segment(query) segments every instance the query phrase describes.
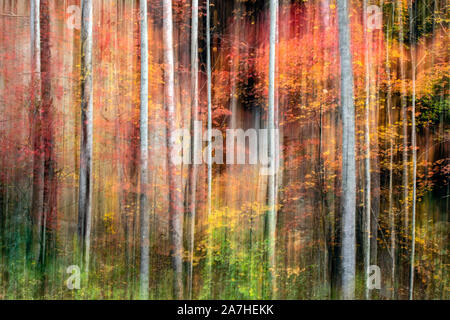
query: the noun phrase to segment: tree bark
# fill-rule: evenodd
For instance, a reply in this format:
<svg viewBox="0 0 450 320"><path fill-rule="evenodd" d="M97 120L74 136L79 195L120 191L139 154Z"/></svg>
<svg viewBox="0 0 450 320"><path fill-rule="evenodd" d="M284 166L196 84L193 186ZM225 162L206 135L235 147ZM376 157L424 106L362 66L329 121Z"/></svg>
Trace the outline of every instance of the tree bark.
<svg viewBox="0 0 450 320"><path fill-rule="evenodd" d="M84 265L84 269L87 273L89 269L90 234L91 226L92 179L92 160L93 128L93 93L92 70L92 0L82 0L81 35L81 131L80 154L79 187L78 233L79 237L82 262Z"/></svg>
<svg viewBox="0 0 450 320"><path fill-rule="evenodd" d="M408 122L407 115L406 86L405 82L406 74L405 76L404 53L404 41L403 18L403 12L402 1L399 1L398 3L399 9L398 20L399 30L400 62L401 90L401 108L402 128L403 144L402 149L403 173L402 178L403 190L404 222L403 220L404 229L405 235L408 229L409 211L409 203L408 199L409 191L408 159Z"/></svg>
<svg viewBox="0 0 450 320"><path fill-rule="evenodd" d="M181 185L181 172L177 165L173 161L172 156L177 141L175 141L176 117L174 89L174 66L173 37L172 0L163 0L163 32L164 54L164 72L165 94L165 99L167 119L167 144L168 148L167 152L168 164L169 196L169 228L171 243L171 249L173 273L173 295L175 299L182 299L183 295L182 270L182 256L183 244L182 240L183 234L183 221Z"/></svg>
<svg viewBox="0 0 450 320"><path fill-rule="evenodd" d="M276 272L276 246L276 207L276 194L275 177L276 173L275 164L276 160L275 143L275 80L276 54L276 44L277 20L278 0L270 0L270 31L269 40L270 44L269 53L269 77L268 100L268 124L267 126L269 135L268 140L268 157L269 161L268 192L268 264L271 286L272 298L276 298L277 291Z"/></svg>
<svg viewBox="0 0 450 320"><path fill-rule="evenodd" d="M43 170L44 179L43 184L43 212L41 228L41 235L40 258L42 265L45 265L46 250L47 242L46 238L47 230L53 230L55 226L54 223L56 219L57 184L56 171L56 164L54 150L54 136L52 82L52 64L51 51L50 4L49 0L40 0L40 26L41 38L40 40L41 52L40 56L41 60L41 106L42 132L43 162L44 167Z"/></svg>
<svg viewBox="0 0 450 320"><path fill-rule="evenodd" d="M370 84L370 69L369 44L367 30L367 0L363 0L363 16L365 63L365 127L364 142L365 146L364 185L364 237L363 245L364 249L364 283L365 298L370 300L370 291L368 287L370 260L371 253L370 252L371 226L371 162L370 155L371 151L370 142Z"/></svg>
<svg viewBox="0 0 450 320"><path fill-rule="evenodd" d="M353 91L353 81L350 26L348 7L348 0L337 0L338 9L339 39L339 46L341 70L341 95L342 117L343 130L342 151L342 209L343 209L342 222L342 299L353 299L355 288L355 226L356 184L355 155L355 125Z"/></svg>
<svg viewBox="0 0 450 320"><path fill-rule="evenodd" d="M396 269L396 239L395 216L393 209L393 167L394 149L392 109L392 83L391 78L390 53L390 43L392 40L392 34L389 29L393 26L388 24L386 27L386 65L387 83L388 87L387 90L386 109L388 124L389 146L389 178L388 201L388 212L390 235L390 245L391 267L391 298L394 299L396 295L395 275ZM393 21L395 12L393 7L392 18L392 23Z"/></svg>
<svg viewBox="0 0 450 320"><path fill-rule="evenodd" d="M31 63L31 106L33 130L33 178L32 201L33 243L33 253L35 261L39 261L39 256L41 241L41 229L43 212L44 164L42 140L42 117L40 97L41 95L41 76L40 31L40 0L30 0L30 9Z"/></svg>
<svg viewBox="0 0 450 320"><path fill-rule="evenodd" d="M399 48L400 53L399 57L401 84L401 108L402 138L402 185L403 195L402 199L403 205L403 230L400 229L401 241L403 242L400 247L401 251L399 256L402 261L398 265L406 267L408 253L406 249L408 244L409 208L409 175L408 152L408 117L407 102L406 79L405 63L404 42L404 31L403 22L404 18L403 5L403 1L397 1L398 10ZM408 280L407 270L402 270L399 275L401 283L406 283Z"/></svg>
<svg viewBox="0 0 450 320"><path fill-rule="evenodd" d="M210 1L208 0L206 2L206 40L207 78L207 139L208 143L207 154L207 186L208 190L207 197L207 203L208 217L210 217L212 212L212 126L211 85L211 43L210 34L211 30L210 23ZM208 241L208 255L207 259L208 275L208 284L211 294L212 270L212 235L211 230L209 230Z"/></svg>
<svg viewBox="0 0 450 320"><path fill-rule="evenodd" d="M148 185L148 47L147 14L147 0L140 0L140 26L141 68L140 91L140 258L140 299L148 299L149 275L149 213L147 193Z"/></svg>
<svg viewBox="0 0 450 320"><path fill-rule="evenodd" d="M199 73L198 63L198 0L192 0L191 23L191 93L192 97L191 110L191 121L190 125L191 133L191 162L189 170L189 202L190 224L190 228L189 232L190 236L189 245L189 258L188 281L188 298L192 300L193 270L194 244L195 236L196 201L197 175L198 169L197 171L196 155L198 152L198 148L195 129L195 125L198 115L198 71Z"/></svg>

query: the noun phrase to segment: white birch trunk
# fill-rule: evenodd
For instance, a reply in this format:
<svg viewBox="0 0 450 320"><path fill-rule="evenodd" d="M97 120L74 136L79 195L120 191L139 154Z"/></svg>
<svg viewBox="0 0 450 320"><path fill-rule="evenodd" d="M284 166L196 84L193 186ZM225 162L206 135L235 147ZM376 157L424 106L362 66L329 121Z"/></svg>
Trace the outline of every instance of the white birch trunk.
<svg viewBox="0 0 450 320"><path fill-rule="evenodd" d="M167 119L168 171L169 189L169 229L171 241L171 248L173 272L173 293L175 299L182 299L183 295L182 270L182 263L183 245L182 241L183 229L183 213L181 189L180 183L181 181L181 175L180 170L174 162L171 156L175 148L176 140L175 142L176 119L174 81L174 66L173 37L172 0L163 0L163 32L164 54L164 72L165 94L165 100L167 115Z"/></svg>
<svg viewBox="0 0 450 320"><path fill-rule="evenodd" d="M140 208L140 284L140 299L148 299L149 275L149 213L147 193L148 189L148 42L147 19L147 0L140 0L140 24L141 68L140 91Z"/></svg>
<svg viewBox="0 0 450 320"><path fill-rule="evenodd" d="M188 283L188 298L192 300L193 270L194 245L195 233L196 204L197 172L197 166L195 157L198 152L198 147L195 132L195 122L197 121L198 113L198 71L199 73L198 63L198 0L192 0L191 17L191 96L191 139L191 163L189 171L189 201L190 223L189 258Z"/></svg>
<svg viewBox="0 0 450 320"><path fill-rule="evenodd" d="M276 205L275 201L276 197L275 175L276 175L275 165L276 161L275 142L275 78L276 56L277 13L278 5L278 0L270 0L270 36L269 40L270 44L269 55L269 77L268 100L268 124L267 126L269 134L268 145L268 155L270 171L268 178L268 261L268 265L271 284L272 298L276 297L277 290L276 279L276 257L275 253L276 235Z"/></svg>
<svg viewBox="0 0 450 320"><path fill-rule="evenodd" d="M355 283L355 226L356 184L355 155L355 121L353 91L353 81L350 26L348 4L348 0L337 0L338 9L339 31L339 45L341 72L341 97L343 129L342 152L342 208L343 208L342 221L342 299L354 299Z"/></svg>
<svg viewBox="0 0 450 320"><path fill-rule="evenodd" d="M210 1L208 0L206 2L206 42L207 52L206 56L207 60L207 139L208 143L207 156L207 185L208 191L207 198L208 204L207 202L208 217L210 217L212 212L212 101L211 84L212 80L211 69L211 53L210 24ZM208 286L211 291L212 273L212 235L210 230L208 238Z"/></svg>
<svg viewBox="0 0 450 320"><path fill-rule="evenodd" d="M81 133L80 156L79 189L79 202L78 233L80 238L81 252L85 270L87 273L89 266L90 236L91 222L92 184L92 154L93 132L93 93L92 70L92 0L82 0L81 41Z"/></svg>

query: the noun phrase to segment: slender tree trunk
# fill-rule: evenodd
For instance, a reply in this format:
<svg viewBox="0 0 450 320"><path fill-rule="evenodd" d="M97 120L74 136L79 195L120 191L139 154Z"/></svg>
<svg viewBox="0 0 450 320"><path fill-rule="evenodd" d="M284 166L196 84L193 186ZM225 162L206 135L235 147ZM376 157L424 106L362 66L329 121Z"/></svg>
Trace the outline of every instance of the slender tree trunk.
<svg viewBox="0 0 450 320"><path fill-rule="evenodd" d="M140 266L140 299L148 299L149 275L149 212L147 195L148 183L148 42L147 19L147 0L140 0L140 10L141 64L140 95L140 231L140 255L141 259Z"/></svg>
<svg viewBox="0 0 450 320"><path fill-rule="evenodd" d="M197 143L195 126L198 115L198 71L199 73L198 63L198 0L192 0L191 23L191 100L191 122L190 126L191 132L191 164L189 170L189 202L190 224L189 257L188 284L188 298L192 300L193 270L194 245L195 233L196 203L197 174L198 170L197 169L196 157L199 147Z"/></svg>
<svg viewBox="0 0 450 320"><path fill-rule="evenodd" d="M276 270L276 246L276 207L276 193L275 178L276 172L275 165L276 161L275 142L275 78L276 56L276 44L277 20L278 0L270 0L270 36L269 40L270 44L269 55L269 77L268 100L268 131L269 135L268 140L268 157L269 161L268 192L268 264L270 280L271 282L272 298L275 298L277 293Z"/></svg>
<svg viewBox="0 0 450 320"><path fill-rule="evenodd" d="M353 299L355 288L355 226L356 184L355 153L355 125L353 91L353 75L352 66L351 43L348 0L337 0L338 9L339 31L339 46L341 70L341 97L343 130L342 151L342 206L343 210L342 223L342 299Z"/></svg>
<svg viewBox="0 0 450 320"><path fill-rule="evenodd" d="M78 234L80 239L80 245L82 261L84 265L84 270L88 273L89 267L90 235L91 221L92 183L92 166L93 120L93 93L92 70L92 0L82 0L81 35L81 132L80 155L79 190Z"/></svg>
<svg viewBox="0 0 450 320"><path fill-rule="evenodd" d="M402 129L403 143L402 150L403 172L402 180L403 187L404 223L404 230L405 234L407 233L409 216L409 203L408 199L409 191L408 159L408 130L407 109L406 92L404 56L404 47L403 12L403 8L402 1L398 1L399 11L398 17L400 54L400 64L401 86L401 107Z"/></svg>
<svg viewBox="0 0 450 320"><path fill-rule="evenodd" d="M332 257L330 254L330 241L331 237L330 226L328 215L330 209L328 205L328 194L326 186L327 172L329 171L325 167L324 159L323 155L324 151L324 126L326 118L326 110L324 110L325 102L320 105L320 121L319 144L319 157L321 196L321 213L324 247L324 265L323 269L324 277L324 283L326 287L326 296L331 298L331 287L330 264ZM320 12L322 17L321 20L323 26L324 34L329 33L330 23L329 19L330 17L330 9L329 0L321 0L321 8ZM329 88L327 78L328 80L329 68L325 63L322 76L323 89L328 90ZM329 61L330 57L329 48L324 46L323 48L324 56L324 61Z"/></svg>
<svg viewBox="0 0 450 320"><path fill-rule="evenodd" d="M31 61L31 100L33 131L33 178L32 201L33 242L34 246L33 251L35 261L39 261L39 256L41 241L41 230L43 210L43 184L44 174L42 136L42 118L40 98L41 94L41 90L40 33L40 0L30 0L30 11Z"/></svg>
<svg viewBox="0 0 450 320"><path fill-rule="evenodd" d="M397 1L398 11L399 44L399 53L400 51L399 59L401 83L401 112L402 134L402 166L403 170L402 175L403 197L402 201L403 203L403 230L400 230L402 245L399 247L402 248L400 255L400 266L406 267L404 263L408 260L404 258L408 255L407 251L409 218L409 175L408 152L408 119L407 102L406 79L405 63L404 42L404 25L403 27L404 16L403 1ZM407 281L407 271L403 269L400 273L401 283L405 283Z"/></svg>
<svg viewBox="0 0 450 320"><path fill-rule="evenodd" d="M140 194L139 190L140 184L140 127L135 125L140 121L140 67L141 62L140 45L140 9L139 0L132 0L131 8L133 17L132 22L132 35L132 63L131 72L133 81L132 84L132 106L133 120L130 126L132 143L130 146L130 154L132 155L130 161L130 176L132 188L132 192L130 192L128 202L130 218L129 224L130 244L129 252L130 258L130 263L136 265L137 247L135 241L136 237L140 238L137 228L141 225L136 220L140 220L139 209ZM132 281L131 291L133 297L135 290L135 281ZM135 268L132 269L131 277L135 277ZM138 295L140 298L140 291Z"/></svg>
<svg viewBox="0 0 450 320"><path fill-rule="evenodd" d="M236 129L237 123L237 110L238 104L237 81L237 77L239 70L239 65L240 41L241 17L242 15L241 10L242 10L240 1L234 1L235 8L234 11L234 30L232 42L232 58L230 67L231 69L231 93L230 91L231 97L230 109L231 113L229 127L232 129Z"/></svg>
<svg viewBox="0 0 450 320"><path fill-rule="evenodd" d="M409 295L409 299L413 301L414 295L414 274L415 252L415 237L416 215L416 189L417 161L416 138L416 123L415 119L416 91L416 66L415 39L414 21L416 17L414 13L413 2L412 0L410 2L410 14L409 18L410 22L410 36L411 40L410 42L412 78L412 131L411 135L412 143L412 154L413 170L412 177L413 183L412 206L411 238L410 274Z"/></svg>
<svg viewBox="0 0 450 320"><path fill-rule="evenodd" d="M73 123L73 157L74 175L78 177L79 175L79 169L80 149L79 142L80 126L80 118L79 114L80 110L77 106L73 108L72 116L74 120ZM72 65L72 71L74 79L80 79L81 52L80 48L81 34L79 29L73 28L73 42ZM72 93L73 91L72 100L74 105L79 104L80 100L80 95L81 89L79 81L75 80L76 81L72 81ZM72 194L72 200L75 204L73 207L73 214L76 215L78 211L78 188L74 186L74 190ZM73 2L73 4L77 4L80 2L78 0Z"/></svg>
<svg viewBox="0 0 450 320"><path fill-rule="evenodd" d="M175 299L182 299L183 295L182 271L182 267L183 241L182 243L183 232L182 197L180 184L181 180L181 175L180 170L173 161L172 157L177 141L175 141L176 117L174 87L174 64L173 41L172 0L163 0L163 31L164 53L164 72L165 94L165 100L167 116L168 173L169 187L169 229L171 241L171 248L173 272L173 294Z"/></svg>
<svg viewBox="0 0 450 320"><path fill-rule="evenodd" d="M392 110L392 84L391 79L390 52L390 43L392 40L392 35L390 31L391 25L387 24L386 29L386 58L387 90L387 103L386 108L388 123L389 149L389 179L388 212L390 235L390 245L391 267L391 298L394 299L396 295L395 276L396 268L395 270L396 258L396 238L395 217L393 209L393 162L394 154L393 156L394 149ZM394 19L394 8L392 14L392 19Z"/></svg>
<svg viewBox="0 0 450 320"><path fill-rule="evenodd" d="M48 222L54 222L56 218L56 202L57 198L56 173L56 164L54 152L54 135L52 85L52 64L51 51L50 4L49 0L40 0L40 10L41 52L40 56L41 60L41 97L42 135L42 141L44 160L44 167L43 172L44 176L43 189L43 212L41 228L40 262L44 265L46 256L46 242L47 229L51 230L55 225L47 225Z"/></svg>
<svg viewBox="0 0 450 320"><path fill-rule="evenodd" d="M206 2L206 42L207 74L207 139L208 143L207 156L207 185L208 191L207 198L208 204L207 202L208 217L210 217L212 212L212 120L211 81L212 83L211 74L211 41L210 34L211 30L210 23L211 18L210 15L210 1L208 0ZM210 229L208 237L208 284L211 294L212 276L212 232Z"/></svg>
<svg viewBox="0 0 450 320"><path fill-rule="evenodd" d="M371 228L371 161L370 156L371 152L370 141L370 100L371 102L370 93L370 68L369 45L367 30L367 0L363 0L363 17L365 62L365 130L364 141L365 147L364 196L364 239L363 244L364 250L364 264L365 286L364 290L366 300L370 299L370 291L368 287L370 260L371 253L370 250Z"/></svg>

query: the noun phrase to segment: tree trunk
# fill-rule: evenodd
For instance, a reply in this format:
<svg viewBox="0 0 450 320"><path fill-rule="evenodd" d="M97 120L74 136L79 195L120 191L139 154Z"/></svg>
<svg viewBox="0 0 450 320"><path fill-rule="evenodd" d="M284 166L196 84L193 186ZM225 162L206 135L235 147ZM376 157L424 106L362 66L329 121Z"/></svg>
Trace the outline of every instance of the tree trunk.
<svg viewBox="0 0 450 320"><path fill-rule="evenodd" d="M147 0L140 0L140 10L141 64L140 95L140 228L141 232L140 243L140 299L148 299L149 275L149 212L147 195L148 183L148 42L147 19Z"/></svg>
<svg viewBox="0 0 450 320"><path fill-rule="evenodd" d="M44 179L43 186L43 212L41 228L41 233L40 260L43 266L45 264L46 250L46 229L53 230L54 224L56 217L57 183L56 176L56 164L54 150L53 109L52 86L52 66L51 51L50 4L49 0L41 0L40 5L40 25L41 39L40 44L41 48L41 52L40 56L41 60L41 102L42 130L43 162L44 167L43 170Z"/></svg>
<svg viewBox="0 0 450 320"><path fill-rule="evenodd" d="M410 300L413 300L414 296L414 277L415 243L416 208L416 186L417 164L416 135L415 107L416 101L416 68L415 37L414 25L413 20L415 20L414 10L412 1L410 1L410 14L409 18L410 22L410 32L411 42L410 46L411 54L412 83L412 116L411 114L412 122L412 130L411 134L413 171L412 176L413 183L412 206L411 238L410 274L409 297Z"/></svg>
<svg viewBox="0 0 450 320"><path fill-rule="evenodd" d="M398 13L399 41L399 49L400 53L399 57L401 84L401 111L402 133L402 137L403 141L402 146L402 163L403 171L402 175L403 197L403 230L400 229L401 241L404 243L399 247L401 248L400 257L401 261L398 265L406 267L405 264L407 263L405 258L408 254L406 249L408 241L409 210L409 176L408 153L408 131L407 100L405 62L404 46L403 9L403 4L402 0L397 2L399 12ZM406 283L408 278L406 270L400 272L400 279L401 283Z"/></svg>
<svg viewBox="0 0 450 320"><path fill-rule="evenodd" d="M188 281L188 298L192 300L193 268L194 247L195 231L196 205L197 171L196 155L198 152L198 148L195 129L195 125L197 120L198 114L198 44L198 0L192 0L191 27L191 93L192 97L191 110L191 122L190 126L191 132L191 162L189 170L189 202L190 224L190 228L189 232L190 236L189 245L189 258Z"/></svg>
<svg viewBox="0 0 450 320"><path fill-rule="evenodd" d="M276 272L276 256L275 252L276 236L276 205L275 201L276 195L275 177L276 173L275 165L276 161L275 142L275 79L276 53L276 44L277 20L278 0L270 0L270 31L269 68L268 108L268 122L267 126L269 135L268 140L268 157L269 161L268 190L268 262L269 273L271 285L272 298L276 298L277 291Z"/></svg>
<svg viewBox="0 0 450 320"><path fill-rule="evenodd" d="M39 256L41 241L41 230L43 211L43 194L44 164L42 140L42 118L40 98L41 94L41 84L40 37L40 0L31 0L30 12L31 60L31 100L33 132L33 178L32 201L33 243L33 253L35 261L39 261Z"/></svg>
<svg viewBox="0 0 450 320"><path fill-rule="evenodd" d="M371 218L371 162L370 155L371 151L370 142L370 84L370 69L369 44L367 30L367 0L363 0L363 16L365 63L365 128L364 141L365 147L364 196L364 239L363 243L364 251L364 284L365 298L370 300L370 291L368 287L370 260Z"/></svg>
<svg viewBox="0 0 450 320"><path fill-rule="evenodd" d="M129 125L129 132L132 143L129 146L129 156L130 154L128 175L131 181L131 191L128 193L126 202L127 212L127 226L128 242L126 256L126 262L133 266L136 265L137 247L135 244L136 235L140 240L136 227L141 225L136 221L140 218L139 211L139 199L140 195L139 191L140 169L140 126L135 125L140 122L140 65L141 61L140 46L140 13L139 0L131 0L132 20L132 38L131 42L132 52L131 66L132 84L132 93L131 98L132 102L132 121ZM129 289L133 298L135 291L135 282L133 281ZM135 267L130 274L131 279L135 277Z"/></svg>
<svg viewBox="0 0 450 320"><path fill-rule="evenodd" d="M165 94L165 100L167 116L167 144L168 148L167 152L168 164L169 196L169 228L171 243L171 249L173 272L173 294L175 299L182 299L183 295L182 271L182 267L183 241L182 243L183 232L182 197L180 184L181 180L181 171L173 161L172 157L177 141L175 141L176 117L174 90L174 64L173 41L172 0L163 0L163 31L164 53L164 72Z"/></svg>
<svg viewBox="0 0 450 320"><path fill-rule="evenodd" d="M341 94L342 116L343 131L342 150L342 206L343 210L342 223L342 299L353 299L355 288L355 226L356 184L355 155L355 123L353 93L353 81L350 28L348 5L348 0L337 0L338 9L339 31L339 46L341 70Z"/></svg>
<svg viewBox="0 0 450 320"><path fill-rule="evenodd" d="M395 216L393 209L393 167L394 149L392 109L392 87L391 76L390 57L389 53L390 47L390 43L392 40L392 34L390 30L393 26L388 24L386 27L386 70L388 86L387 91L386 108L388 124L389 146L389 174L388 207L388 212L390 235L390 245L391 267L391 298L394 299L396 295L395 275L396 269L395 270L396 258L396 239ZM394 18L394 10L393 8L392 17L392 23Z"/></svg>
<svg viewBox="0 0 450 320"><path fill-rule="evenodd" d="M81 35L81 131L80 154L79 189L78 231L80 242L81 258L84 265L84 269L87 273L89 269L90 234L91 224L92 181L92 159L93 127L93 93L92 70L92 0L82 0Z"/></svg>
<svg viewBox="0 0 450 320"><path fill-rule="evenodd" d="M399 9L398 21L399 31L400 68L401 84L401 106L402 128L403 143L402 150L403 172L402 179L403 189L404 221L403 221L405 236L408 228L409 212L409 203L408 199L409 189L408 162L408 130L407 109L406 92L404 56L404 47L403 42L404 42L403 19L403 12L402 1L398 1Z"/></svg>
<svg viewBox="0 0 450 320"><path fill-rule="evenodd" d="M206 40L207 78L207 139L208 143L207 156L207 186L208 190L207 197L207 203L208 217L210 217L212 212L212 126L211 85L211 50L210 27L210 1L208 0L206 2ZM208 241L208 256L207 260L208 274L208 285L211 293L212 277L212 232L213 231L209 230Z"/></svg>

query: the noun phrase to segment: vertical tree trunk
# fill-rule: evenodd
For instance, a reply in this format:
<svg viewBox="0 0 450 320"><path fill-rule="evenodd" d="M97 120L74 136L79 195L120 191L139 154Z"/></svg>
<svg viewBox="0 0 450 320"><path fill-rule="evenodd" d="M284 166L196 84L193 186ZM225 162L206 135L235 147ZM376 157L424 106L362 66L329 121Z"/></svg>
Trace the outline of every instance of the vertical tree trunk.
<svg viewBox="0 0 450 320"><path fill-rule="evenodd" d="M277 293L276 274L276 257L275 253L276 231L276 219L277 221L275 203L276 194L275 177L276 173L275 166L276 159L275 144L275 79L276 53L277 14L278 6L278 0L270 0L270 36L269 40L270 44L269 55L269 77L268 100L268 124L267 126L269 134L268 141L268 155L270 171L268 178L268 242L268 264L271 286L272 298L275 298Z"/></svg>
<svg viewBox="0 0 450 320"><path fill-rule="evenodd" d="M327 118L324 108L326 102L324 101L320 104L319 145L319 162L320 184L320 196L321 220L323 236L323 243L324 259L323 274L324 284L326 288L326 296L331 297L331 286L330 263L332 259L330 247L331 237L329 217L328 219L330 208L327 204L329 196L327 191L326 184L327 175L328 171L325 165L323 153L324 153L324 125ZM322 0L320 4L321 21L324 32L328 33L330 26L330 7L329 0ZM328 90L329 88L327 78L328 80L329 69L326 63L323 67L322 82L323 89ZM329 48L324 46L323 50L324 54L324 61L329 61L330 57L329 52Z"/></svg>
<svg viewBox="0 0 450 320"><path fill-rule="evenodd" d="M182 199L180 181L181 183L181 175L180 170L173 161L172 157L177 141L175 141L176 117L174 90L174 65L173 42L172 0L163 0L163 32L164 54L164 72L165 94L165 100L167 116L167 145L169 191L169 229L171 241L171 248L173 271L173 293L175 299L182 299L183 295L182 270L182 244L183 230Z"/></svg>
<svg viewBox="0 0 450 320"><path fill-rule="evenodd" d="M41 94L41 90L40 33L40 0L30 0L30 19L31 53L31 100L33 132L33 169L32 204L33 240L33 253L35 261L39 261L39 256L41 241L41 230L43 210L43 184L44 174L42 136L42 118L40 98Z"/></svg>
<svg viewBox="0 0 450 320"><path fill-rule="evenodd" d="M392 34L390 30L393 26L388 23L386 30L386 64L387 84L388 86L387 91L386 108L388 124L389 146L389 174L388 207L388 212L390 235L390 245L391 267L391 298L394 299L396 295L395 276L396 268L395 270L396 258L396 238L395 217L393 209L393 168L394 148L392 110L392 85L391 78L390 55L390 43L392 40ZM392 17L392 23L393 21L395 12L393 8Z"/></svg>
<svg viewBox="0 0 450 320"><path fill-rule="evenodd" d="M231 80L231 93L230 91L231 97L230 109L231 113L229 125L230 129L236 129L237 123L237 111L238 103L237 82L237 77L239 70L239 63L240 45L241 47L240 41L241 17L242 15L241 10L242 10L240 1L234 1L234 25L234 29L232 43L232 51L231 55L232 57L230 65Z"/></svg>
<svg viewBox="0 0 450 320"><path fill-rule="evenodd" d="M339 46L341 70L341 94L342 116L343 131L342 164L342 206L343 210L342 223L342 299L353 299L355 288L355 227L356 181L355 158L355 126L353 92L353 75L352 66L351 43L350 27L348 7L348 0L337 0L338 9L339 39Z"/></svg>
<svg viewBox="0 0 450 320"><path fill-rule="evenodd" d="M402 128L403 144L402 149L403 173L402 177L403 191L404 221L403 221L405 236L408 228L409 212L409 203L408 199L409 191L408 159L408 130L407 109L406 92L404 56L404 49L403 12L403 5L401 0L398 3L399 9L398 19L399 33L400 66L401 86L401 108Z"/></svg>
<svg viewBox="0 0 450 320"><path fill-rule="evenodd" d="M147 195L148 183L148 42L147 19L147 0L140 0L140 10L141 64L140 95L140 231L140 285L140 299L148 299L149 275L149 212Z"/></svg>
<svg viewBox="0 0 450 320"><path fill-rule="evenodd" d="M212 212L212 118L211 85L211 58L210 19L210 1L208 0L206 2L206 40L207 78L207 139L208 143L207 156L207 186L208 190L207 195L207 202L208 217L210 217ZM207 264L208 270L208 285L211 293L212 271L212 235L210 229L208 239L208 260Z"/></svg>
<svg viewBox="0 0 450 320"><path fill-rule="evenodd" d="M188 281L188 298L192 299L193 267L194 246L195 232L196 204L197 172L196 154L198 153L198 148L195 129L195 125L198 115L198 32L198 0L192 0L191 23L191 98L191 121L190 125L191 133L191 164L189 170L189 202L190 224L190 228L189 232L190 236L189 245L189 258Z"/></svg>
<svg viewBox="0 0 450 320"><path fill-rule="evenodd" d="M48 222L54 222L56 218L56 202L57 198L56 171L56 164L54 152L54 136L52 84L52 66L51 51L50 4L50 0L40 0L40 26L41 40L40 44L41 48L41 90L42 143L44 159L44 165L43 172L44 176L43 189L43 212L41 230L40 262L45 265L46 249L46 234L47 227L50 231L55 225L48 225Z"/></svg>
<svg viewBox="0 0 450 320"><path fill-rule="evenodd" d="M136 221L140 219L139 210L139 202L140 194L138 189L140 184L140 126L135 126L140 120L140 65L141 61L140 46L140 7L139 0L131 0L132 20L132 38L131 42L132 50L132 64L131 68L132 82L132 108L133 120L130 124L130 133L132 141L129 147L129 152L131 156L129 168L129 176L131 180L131 191L128 195L127 203L129 216L128 227L128 233L130 238L129 245L129 261L132 265L136 265L137 247L135 241L136 237L140 238L137 228L141 224ZM135 291L134 288L136 282L132 281L131 291L133 296ZM133 268L130 277L135 278L135 268Z"/></svg>
<svg viewBox="0 0 450 320"><path fill-rule="evenodd" d="M78 232L80 242L81 256L85 271L88 272L89 266L90 237L91 221L92 183L92 166L93 120L93 93L92 70L92 0L82 0L81 35L81 131L80 154L79 189Z"/></svg>
<svg viewBox="0 0 450 320"><path fill-rule="evenodd" d="M415 251L415 236L416 214L416 186L417 164L416 135L415 108L416 100L416 67L415 38L414 23L415 17L414 13L413 2L410 0L410 14L409 18L410 22L410 42L411 58L412 80L412 128L411 136L412 148L412 154L413 170L412 177L413 183L412 206L411 238L410 275L409 295L409 299L413 301L414 295L414 273Z"/></svg>
<svg viewBox="0 0 450 320"><path fill-rule="evenodd" d="M72 81L72 90L73 94L72 99L72 103L77 104L80 102L80 95L81 89L79 81L76 79L80 79L81 53L80 47L81 35L81 30L73 27L73 42L72 65L72 70L74 81ZM73 159L74 173L78 178L79 174L80 144L79 138L80 132L80 118L79 113L80 109L78 107L74 107L72 112L73 122ZM73 215L77 214L78 210L78 191L75 187L72 196L72 200L75 204L73 208ZM73 2L74 5L80 2L77 0Z"/></svg>
<svg viewBox="0 0 450 320"><path fill-rule="evenodd" d="M398 265L406 267L407 259L404 258L408 256L407 249L408 237L409 215L409 175L408 152L408 119L407 102L406 79L405 63L404 42L404 28L403 24L404 20L404 16L403 1L397 1L398 10L399 48L400 53L399 57L401 84L401 112L402 134L402 166L403 170L402 175L403 197L402 201L403 203L403 230L400 229L401 240L403 243L400 247L401 251L399 256L401 260ZM401 283L404 283L408 281L407 270L403 270L399 273Z"/></svg>
<svg viewBox="0 0 450 320"><path fill-rule="evenodd" d="M370 68L369 45L367 30L367 0L363 0L363 16L365 63L365 127L364 142L365 146L364 185L364 238L363 242L364 262L364 284L365 298L370 300L370 291L368 287L370 260L371 253L370 252L371 226L371 161L370 156L371 152L370 141L370 100L371 102L370 93Z"/></svg>

